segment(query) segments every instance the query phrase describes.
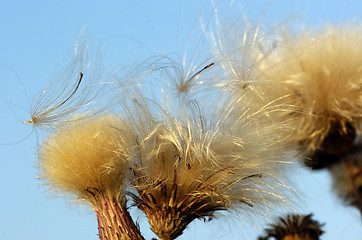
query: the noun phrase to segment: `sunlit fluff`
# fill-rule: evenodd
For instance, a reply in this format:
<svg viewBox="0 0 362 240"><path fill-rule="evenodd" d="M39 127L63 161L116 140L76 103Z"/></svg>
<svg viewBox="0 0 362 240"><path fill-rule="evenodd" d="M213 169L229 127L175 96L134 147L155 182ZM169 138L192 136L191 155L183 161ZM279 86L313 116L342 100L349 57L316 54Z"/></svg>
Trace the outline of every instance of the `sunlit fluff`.
<svg viewBox="0 0 362 240"><path fill-rule="evenodd" d="M97 214L99 237L101 240L112 239L117 239L132 240L143 239L138 227L133 221L127 210L125 192L128 185L127 173L129 169L129 160L128 153L133 146L133 141L135 138L126 123L122 121L119 116L109 115L97 116L90 119L74 121L52 132L50 136L45 140L39 148L39 164L42 174L41 178L47 183L52 190L65 193L70 193L81 200L85 200L90 204Z"/></svg>
<svg viewBox="0 0 362 240"><path fill-rule="evenodd" d="M269 127L262 128L251 119L244 118L230 125L225 125L220 121L213 124L207 124L200 113L195 115L185 114L181 120L169 114L164 109L161 116L153 112L145 102L131 108L135 112L132 121L138 135L137 145L134 154L135 161L132 170L134 176L133 187L138 191L132 195L136 204L147 216L152 229L161 239L173 239L179 236L190 222L198 218L209 219L217 210L234 210L241 212L260 214L267 208L272 208L277 205L285 203L282 191L287 189L279 177L278 166L286 163L282 161L286 154L283 150L281 140L275 141L269 135L275 136Z"/></svg>
<svg viewBox="0 0 362 240"><path fill-rule="evenodd" d="M93 203L93 196L99 194L120 197L124 196L125 182L125 176L128 168L127 149L132 143L131 134L119 117L110 115L100 117L96 117L88 120L77 121L56 130L39 146L39 164L41 171L41 176L51 188L61 192L66 192L74 194L81 199L85 199Z"/></svg>
<svg viewBox="0 0 362 240"><path fill-rule="evenodd" d="M204 103L203 99L207 98L211 99L210 94L211 90L216 90L210 88L210 84L205 83L220 76L220 68L216 68L212 58L207 58L199 64L189 63L185 63L186 59L181 59L177 54L171 54L152 57L133 69L128 71L120 71L113 76L118 86L115 101L119 102L122 99L127 99L133 96L135 91L141 92L144 97L151 99L155 103L169 109L167 106L175 107L173 113L177 114L178 108L182 108L187 102L200 99L199 103Z"/></svg>
<svg viewBox="0 0 362 240"><path fill-rule="evenodd" d="M234 21L230 27L225 23L218 23L218 26L215 32L211 33L211 38L214 45L213 53L215 54L216 63L222 67L225 73L225 76L213 82L213 85L224 90L231 91L239 96L247 86L252 85L257 78L256 72L254 70L271 52L274 47L272 35L264 29L261 24L255 25L255 26L244 20L242 20L238 23Z"/></svg>
<svg viewBox="0 0 362 240"><path fill-rule="evenodd" d="M339 155L349 151L349 149L353 144L355 133L359 123L362 119L362 73L361 69L362 63L362 57L359 53L362 49L362 35L361 26L346 25L342 26L330 26L323 32L306 31L298 36L287 32L279 42L280 47L274 49L273 53L265 57L255 68L258 78L254 87L263 100L271 102L282 97L286 103L290 103L298 107L295 113L290 114L290 118L295 118L296 130L293 136L296 142L312 151L321 148L327 153Z"/></svg>
<svg viewBox="0 0 362 240"><path fill-rule="evenodd" d="M256 107L261 104L277 111L276 120L291 123L291 127L296 129L292 137L294 142L305 147L309 152L322 148L331 154L342 154L333 152L337 149L335 145L329 146L330 142L336 142L330 138L327 143L322 146L323 142L328 136L340 138L344 142L343 146L338 145L338 151L346 152L353 143L355 134L355 130L362 117L362 100L361 96L362 76L362 58L360 54L362 38L361 27L348 25L342 26L330 26L323 32L306 31L298 35L286 31L277 39L268 38L260 31L260 27L250 30L240 29L238 34L232 34L228 37L223 35L219 37L218 51L221 56L221 62L230 77L225 85L239 90L234 90L236 98L247 94ZM243 69L250 69L251 74L245 74ZM235 47L233 52L228 49Z"/></svg>
<svg viewBox="0 0 362 240"><path fill-rule="evenodd" d="M262 85L271 88L275 87L267 84L264 80L260 79L260 71L258 71L263 63L272 53L275 47L275 43L272 34L260 24L254 26L246 21L240 21L239 25L235 21L231 27L225 27L225 24L219 24L216 32L211 35L214 43L215 64L220 65L224 72L224 77L215 82L210 82L213 86L221 91L222 95L227 96L227 100L230 110L230 123L239 118L249 118L253 116L254 121L259 122L264 126L268 126L273 125L276 133L275 137L282 139L287 144L286 138L289 138L295 127L295 118L290 114L300 111L298 107L295 103L288 100L288 95L272 96L264 96L262 92L258 88ZM272 127L267 128L272 129Z"/></svg>

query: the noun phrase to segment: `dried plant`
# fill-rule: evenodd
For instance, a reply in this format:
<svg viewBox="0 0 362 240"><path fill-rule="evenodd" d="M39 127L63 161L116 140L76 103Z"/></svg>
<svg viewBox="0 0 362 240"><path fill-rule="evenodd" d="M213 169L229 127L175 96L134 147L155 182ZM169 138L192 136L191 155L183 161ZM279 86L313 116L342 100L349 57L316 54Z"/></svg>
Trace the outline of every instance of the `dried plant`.
<svg viewBox="0 0 362 240"><path fill-rule="evenodd" d="M297 215L289 215L284 219L279 217L279 223L273 224L268 228L265 231L267 235L264 237L259 237L259 240L267 240L272 238L278 240L319 240L321 235L325 232L321 228L325 225L320 223L312 219L312 214L303 216Z"/></svg>
<svg viewBox="0 0 362 240"><path fill-rule="evenodd" d="M126 208L125 191L128 185L127 174L129 163L128 151L133 145L132 133L127 126L118 116L108 115L90 119L72 122L54 131L39 147L39 165L42 174L41 178L47 183L52 190L73 194L80 200L86 200L97 213L99 233L100 239L143 239L138 228L133 222Z"/></svg>
<svg viewBox="0 0 362 240"><path fill-rule="evenodd" d="M282 122L288 122L295 130L290 139L300 148L306 150L311 161L307 160L306 163L313 168L321 168L338 160L344 155L350 151L354 144L357 129L362 116L361 85L362 74L361 70L362 58L358 53L362 42L361 26L330 26L323 32L306 31L299 35L286 31L272 44L262 38L253 38L250 44L252 54L245 55L243 48L223 61L230 64L225 66L233 75L233 80L245 89L239 95L252 100L257 108L259 103L278 110L276 114L271 116ZM244 78L238 72L248 63L253 72L253 78ZM243 57L244 64L233 61L236 53ZM244 46L245 39L240 39ZM285 110L279 111L282 106Z"/></svg>
<svg viewBox="0 0 362 240"><path fill-rule="evenodd" d="M264 212L265 208L271 209L279 204L287 204L282 191L288 187L282 182L278 167L284 164L283 159L287 155L281 138L276 141L275 125L263 126L251 116L245 116L229 124L225 121L221 120L212 124L207 124L202 113L197 111L185 112L182 118L175 117L162 108L157 113L147 100L140 98L129 109L129 122L133 124L138 136L135 148L132 170L134 176L133 187L136 191L130 193L136 204L146 215L153 231L162 239L174 239L181 235L189 223L196 219L201 218L205 220L213 217L216 211L225 210L235 210L239 212L246 212L257 215Z"/></svg>
<svg viewBox="0 0 362 240"><path fill-rule="evenodd" d="M281 48L265 60L259 69L261 82L266 81L271 88L267 88L261 84L260 90L266 98L271 97L276 98L282 96L288 96L288 100L295 103L299 107L302 114L298 114L298 126L294 136L296 142L305 147L312 152L311 167L319 168L329 164L329 159L342 156L349 152L353 146L359 123L362 119L361 82L362 73L361 71L362 57L358 54L362 37L360 26L346 25L348 26L329 26L324 32L318 33L306 32L297 37L286 33L281 42Z"/></svg>
<svg viewBox="0 0 362 240"><path fill-rule="evenodd" d="M143 239L127 210L126 194L130 195L134 204L145 213L152 229L160 239L167 240L178 238L194 219L211 220L219 213L237 212L241 215L266 215L281 206L286 207L292 202L287 196L292 189L285 184L286 166L297 157L296 152L304 154L305 163L313 169L327 168L331 170L337 193L350 204L362 209L360 185L360 153L356 146L362 114L361 90L362 86L362 57L358 55L362 39L360 26L331 26L322 32L307 31L296 35L287 30L274 40L260 25L256 27L245 26L225 35L220 31L213 36L217 46L215 57L185 70L185 62L180 63L167 57L154 58L142 65L145 69L128 75L129 79L121 83L116 99L106 107L121 106L120 116L110 115L100 116L91 105L100 92L88 87L81 91L82 81L86 77L84 59L85 46L77 48L76 57L68 74L60 76L69 79L78 79L73 86L68 82L63 86L53 85L55 92L45 90L37 102L31 120L26 121L51 132L50 136L39 146L39 164L43 178L52 190L74 194L78 199L87 201L97 212L100 239ZM308 215L303 217L293 215L266 230L267 236L259 239L318 239L322 234L321 225ZM94 79L99 80L101 71L96 67Z"/></svg>
<svg viewBox="0 0 362 240"><path fill-rule="evenodd" d="M269 211L281 205L288 205L284 191L290 189L285 185L281 166L287 165L289 153L286 149L285 125L263 118L271 112L267 105L257 110L247 104L242 108L240 99L231 99L231 103L226 103L223 97L208 96L206 105L197 101L205 98L210 83L219 77L218 69L215 73L215 63L208 60L198 65L192 65L184 71L185 61L181 64L166 57L150 63L148 72L147 68L135 79L129 74L130 79L119 85L115 100L107 104L107 108L121 105L121 116L115 115L99 115L106 108L98 108L99 98L101 93L101 66L96 64L90 68L92 62L88 62L86 41L79 40L73 60L65 72L59 75L55 82L49 85L34 103L31 120L25 122L48 131L49 136L38 146L39 167L41 172L40 178L55 192L74 195L79 202L87 202L96 212L100 239L143 239L137 225L133 221L127 210L126 193L130 195L135 203L146 215L153 231L162 239L174 239L181 235L190 222L196 219L212 219L217 211L234 211L251 215L269 215ZM161 90L169 93L164 102L148 92L147 76L159 72ZM214 85L213 93L224 90L224 85ZM91 83L83 84L87 78ZM151 85L156 82L152 78ZM212 81L206 82L210 77Z"/></svg>

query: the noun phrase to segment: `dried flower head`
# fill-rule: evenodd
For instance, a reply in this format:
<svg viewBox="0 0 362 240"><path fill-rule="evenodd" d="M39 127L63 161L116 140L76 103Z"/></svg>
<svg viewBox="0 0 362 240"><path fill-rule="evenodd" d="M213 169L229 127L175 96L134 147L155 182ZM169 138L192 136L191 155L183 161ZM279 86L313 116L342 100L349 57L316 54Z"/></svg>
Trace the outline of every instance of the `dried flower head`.
<svg viewBox="0 0 362 240"><path fill-rule="evenodd" d="M267 240L272 238L278 240L319 240L324 231L321 229L324 224L320 224L320 223L312 219L312 214L304 216L296 215L289 215L285 218L287 219L279 218L279 224L272 224L269 229L268 227L265 231L267 235L264 237L259 237L259 240Z"/></svg>
<svg viewBox="0 0 362 240"><path fill-rule="evenodd" d="M51 188L58 191L70 193L77 196L78 199L85 200L90 204L97 213L100 240L108 239L114 240L121 239L143 239L137 226L135 225L127 211L125 198L124 196L127 185L127 181L126 177L129 163L128 152L133 145L132 140L132 134L126 124L119 117L112 115L106 115L80 121L71 122L65 126L59 128L50 135L39 147L39 165L42 173L42 177Z"/></svg>
<svg viewBox="0 0 362 240"><path fill-rule="evenodd" d="M344 25L346 26L329 26L325 31L317 33L306 32L297 37L286 34L280 43L281 47L264 60L257 71L261 81L259 91L264 97L273 99L284 96L288 96L286 100L292 102L299 107L302 114L298 114L298 126L294 137L297 142L311 151L320 150L329 155L340 156L349 152L354 143L357 127L362 118L362 103L361 99L362 75L361 67L362 63L362 57L357 53L361 50L362 35L360 26Z"/></svg>
<svg viewBox="0 0 362 240"><path fill-rule="evenodd" d="M285 33L280 40L275 41L276 44L266 44L250 45L256 57L251 58L243 53L243 60L251 65L254 77L251 81L236 73L233 78L238 82L247 84L248 88L241 92L241 96L250 95L251 101L272 107L276 109L285 109L272 116L283 122L287 121L296 129L292 135L292 141L309 152L313 161L323 161L319 165L323 166L328 163L329 156L343 156L353 147L358 125L362 118L362 103L361 99L362 75L361 67L362 63L362 57L358 54L361 50L362 35L360 26L344 25L346 26L329 26L324 32L305 32L297 36L290 33ZM229 59L227 62L231 63L227 68L232 72L237 72L238 68L243 68L245 64L238 64ZM260 51L260 45L270 47L265 51Z"/></svg>
<svg viewBox="0 0 362 240"><path fill-rule="evenodd" d="M132 143L130 139L131 135L127 129L126 125L119 117L111 115L100 116L93 119L79 121L63 127L52 133L42 144L39 148L39 163L43 177L52 188L73 193L82 199L92 200L93 194L101 193L116 196L122 196L124 189L124 180L127 169L128 162L127 155L127 149Z"/></svg>
<svg viewBox="0 0 362 240"><path fill-rule="evenodd" d="M287 188L279 178L279 168L286 153L281 150L279 142L270 136L266 137L267 133L275 137L268 127L257 129L260 125L250 119L244 118L229 125L224 125L221 121L214 124L207 124L201 113L194 115L187 114L183 115L183 119L179 119L169 114L163 109L161 117L156 114L144 102L131 109L137 112L132 121L138 134L137 146L134 155L135 161L132 169L134 176L133 186L138 193L131 193L137 206L146 214L152 229L161 239L174 239L180 236L189 223L198 218L207 219L214 216L215 211L224 210L231 210L253 212L279 204L285 203L281 189Z"/></svg>

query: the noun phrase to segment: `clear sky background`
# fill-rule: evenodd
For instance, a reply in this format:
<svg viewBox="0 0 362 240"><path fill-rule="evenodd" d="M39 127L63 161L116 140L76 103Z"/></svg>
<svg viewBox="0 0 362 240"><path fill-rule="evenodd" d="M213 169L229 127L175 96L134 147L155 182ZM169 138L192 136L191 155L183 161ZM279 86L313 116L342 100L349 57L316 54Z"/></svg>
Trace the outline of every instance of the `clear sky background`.
<svg viewBox="0 0 362 240"><path fill-rule="evenodd" d="M54 76L57 66L66 64L63 57L71 54L76 38L82 28L86 27L91 49L103 48L105 71L109 71L118 66L131 66L157 54L178 53L181 57L186 52L191 55L195 48L195 41L201 36L200 19L207 23L209 18L213 14L212 5L209 0L193 1L139 0L119 1L68 1L6 1L2 0L0 6L0 185L0 240L96 240L98 229L95 215L89 208L73 204L66 199L54 198L36 178L38 171L36 167L36 145L43 135L41 131L33 131L32 126L20 123L30 119L30 105L32 100ZM258 22L262 14L261 22L272 25L288 19L300 27L309 26L315 28L322 27L329 23L338 23L350 20L362 21L362 2L357 0L324 1L227 1L220 0L217 4L218 14L221 19L231 20L243 11L251 21ZM300 192L300 198L297 206L301 213L314 213L316 219L325 223L326 234L321 238L328 240L362 240L362 228L361 219L357 210L343 206L337 198L331 193L329 176L327 172L312 173L302 170L294 180ZM212 220L209 224L198 221L192 222L179 239L255 239L264 227L262 220L248 225L249 219L241 214L230 222L224 218ZM151 239L152 235L145 217L139 212L132 212L138 218L146 239ZM210 46L202 45L207 50Z"/></svg>

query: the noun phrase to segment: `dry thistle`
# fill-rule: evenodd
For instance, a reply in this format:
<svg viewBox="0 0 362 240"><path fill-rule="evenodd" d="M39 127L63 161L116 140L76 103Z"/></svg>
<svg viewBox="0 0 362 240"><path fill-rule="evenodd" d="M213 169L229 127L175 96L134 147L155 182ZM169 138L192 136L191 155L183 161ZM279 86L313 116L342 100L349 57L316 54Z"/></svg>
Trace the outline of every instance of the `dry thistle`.
<svg viewBox="0 0 362 240"><path fill-rule="evenodd" d="M362 119L362 103L361 99L362 75L362 58L360 54L362 39L361 26L343 25L345 26L330 26L324 31L320 33L305 32L297 38L287 34L281 42L282 47L263 62L259 70L261 79L266 81L271 88L267 89L261 84L260 90L266 98L273 97L287 96L288 100L299 107L301 114L297 114L297 129L294 135L295 141L311 152L311 162L305 162L313 168L320 168L334 162L330 160L340 158L349 152L353 148L358 126Z"/></svg>
<svg viewBox="0 0 362 240"><path fill-rule="evenodd" d="M289 215L285 218L287 219L279 218L279 224L271 224L270 228L264 229L267 235L264 237L259 237L259 240L267 240L272 238L276 240L319 240L321 235L325 232L321 228L325 225L320 223L312 219L312 214L304 216L296 215Z"/></svg>
<svg viewBox="0 0 362 240"><path fill-rule="evenodd" d="M360 54L361 49L362 35L360 26L344 25L346 26L329 26L324 32L305 32L297 36L286 32L279 41L267 50L258 55L258 60L250 59L255 76L254 80L248 83L250 91L244 90L241 95L252 95L251 102L259 102L282 111L272 116L282 122L288 121L295 130L291 136L292 142L308 152L312 161L305 161L311 168L321 168L338 160L352 149L359 123L362 119L362 102L361 98L362 80L362 58ZM242 83L246 81L234 74L236 80ZM237 69L237 65L233 64L230 69ZM257 47L254 52L260 52Z"/></svg>
<svg viewBox="0 0 362 240"><path fill-rule="evenodd" d="M128 152L132 145L132 133L124 122L119 117L111 115L107 115L86 120L72 122L65 126L59 128L50 135L42 144L39 148L39 164L43 178L52 190L71 193L81 200L87 201L93 208L97 214L99 233L100 239L110 239L115 240L122 239L143 239L137 227L132 220L127 210L124 196L127 185L127 181L126 177L129 163Z"/></svg>
<svg viewBox="0 0 362 240"><path fill-rule="evenodd" d="M215 125L206 124L202 114L191 116L186 113L181 121L168 113L163 108L161 118L156 115L145 100L131 109L135 112L131 121L138 134L137 146L135 148L134 156L135 160L132 169L134 175L133 186L138 193L131 193L136 205L145 213L153 231L162 239L174 239L180 236L189 223L196 219L211 219L216 211L229 210L244 211L254 213L260 210L279 204L285 203L281 189L286 187L279 179L278 167L283 164L282 159L286 153L281 150L280 146L281 142L266 136L266 131L271 135L275 136L268 127L255 130L262 126L246 117L227 126L218 121Z"/></svg>

